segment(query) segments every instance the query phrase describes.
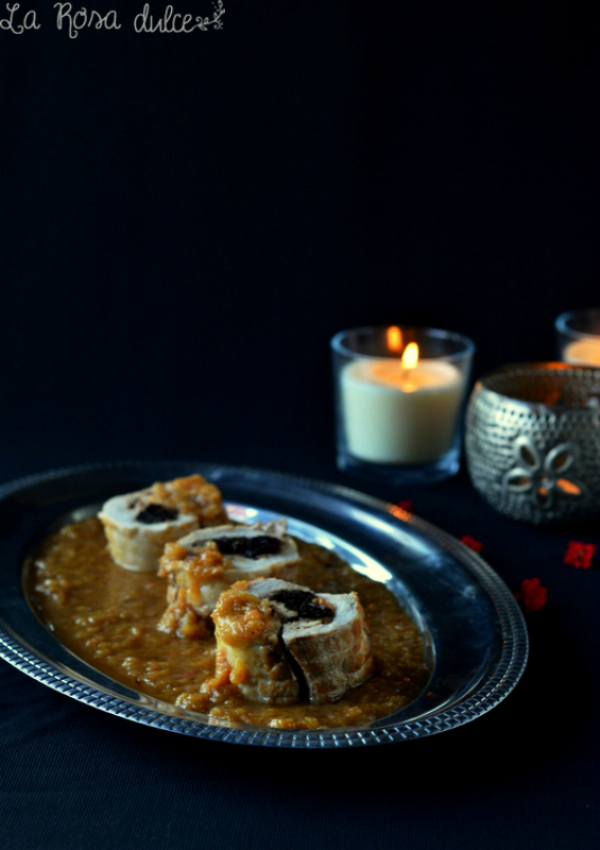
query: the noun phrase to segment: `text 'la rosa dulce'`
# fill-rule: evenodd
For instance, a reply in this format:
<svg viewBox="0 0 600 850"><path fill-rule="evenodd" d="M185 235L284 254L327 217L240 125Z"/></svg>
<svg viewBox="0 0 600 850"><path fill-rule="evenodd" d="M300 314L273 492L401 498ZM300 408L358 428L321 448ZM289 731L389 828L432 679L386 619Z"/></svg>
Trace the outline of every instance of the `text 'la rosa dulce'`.
<svg viewBox="0 0 600 850"><path fill-rule="evenodd" d="M214 11L212 17L176 12L172 5L167 5L162 13L153 14L149 3L144 4L142 11L135 15L132 22L133 28L136 33L188 34L197 31L205 31L224 28L222 18L226 11L221 0L213 3ZM117 11L100 12L83 6L75 11L71 2L58 2L52 7L56 10L55 25L57 30L66 32L71 39L77 38L82 30L121 30L123 25L119 20ZM0 19L0 29L18 35L42 28L42 22L38 17L38 11L21 9L21 3L5 3L8 16Z"/></svg>

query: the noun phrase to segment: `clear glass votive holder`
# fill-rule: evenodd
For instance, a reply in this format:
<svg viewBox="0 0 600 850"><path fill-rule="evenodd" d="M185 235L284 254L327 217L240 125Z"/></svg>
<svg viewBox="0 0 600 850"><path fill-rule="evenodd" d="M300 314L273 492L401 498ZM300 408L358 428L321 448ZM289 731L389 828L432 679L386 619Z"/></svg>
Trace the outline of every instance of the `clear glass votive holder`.
<svg viewBox="0 0 600 850"><path fill-rule="evenodd" d="M331 341L336 412L337 467L342 471L363 479L398 485L439 481L452 476L459 470L462 438L462 417L475 346L471 340L459 334L437 329L401 326L397 327L367 327L341 331ZM415 344L418 348L418 360L414 362Z"/></svg>
<svg viewBox="0 0 600 850"><path fill-rule="evenodd" d="M600 308L571 311L559 315L555 322L559 358L563 361L575 365L581 365L600 366Z"/></svg>

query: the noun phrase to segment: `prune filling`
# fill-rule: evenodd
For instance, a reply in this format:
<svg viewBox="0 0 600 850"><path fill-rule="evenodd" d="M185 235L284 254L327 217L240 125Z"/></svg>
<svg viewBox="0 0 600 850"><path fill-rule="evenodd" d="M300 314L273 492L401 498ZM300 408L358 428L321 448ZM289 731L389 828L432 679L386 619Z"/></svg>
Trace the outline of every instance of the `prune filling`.
<svg viewBox="0 0 600 850"><path fill-rule="evenodd" d="M217 546L220 553L224 555L237 555L252 559L256 559L262 556L280 553L282 542L277 538L264 535L253 536L254 537L233 536L214 538L213 541Z"/></svg>
<svg viewBox="0 0 600 850"><path fill-rule="evenodd" d="M169 508L157 503L151 503L136 515L136 520L141 523L146 524L152 524L174 520L178 517L179 511L174 508Z"/></svg>
<svg viewBox="0 0 600 850"><path fill-rule="evenodd" d="M334 615L334 611L330 608L313 602L317 595L308 591L296 590L287 590L283 590L277 591L269 596L270 600L280 603L289 609L297 613L300 619L331 619Z"/></svg>

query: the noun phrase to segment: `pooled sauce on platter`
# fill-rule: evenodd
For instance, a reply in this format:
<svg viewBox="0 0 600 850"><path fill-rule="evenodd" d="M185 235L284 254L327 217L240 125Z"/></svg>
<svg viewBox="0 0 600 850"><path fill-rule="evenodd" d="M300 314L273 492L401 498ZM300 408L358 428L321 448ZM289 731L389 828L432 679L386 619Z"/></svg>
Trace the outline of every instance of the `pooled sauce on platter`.
<svg viewBox="0 0 600 850"><path fill-rule="evenodd" d="M394 595L382 585L356 572L332 552L317 545L297 540L301 563L281 568L276 575L284 580L309 587L316 593L358 593L363 607L375 665L373 676L336 702L320 705L303 702L288 707L248 702L233 689L216 704L209 694L201 693L201 685L215 674L215 640L211 627L202 638L184 639L156 629L165 610L167 580L153 574L130 571L115 565L108 552L102 525L95 517L63 527L44 541L33 562L28 599L39 617L68 649L99 671L137 691L190 710L210 715L215 721L301 729L363 725L398 711L418 696L428 679L423 638L413 620L401 609Z"/></svg>

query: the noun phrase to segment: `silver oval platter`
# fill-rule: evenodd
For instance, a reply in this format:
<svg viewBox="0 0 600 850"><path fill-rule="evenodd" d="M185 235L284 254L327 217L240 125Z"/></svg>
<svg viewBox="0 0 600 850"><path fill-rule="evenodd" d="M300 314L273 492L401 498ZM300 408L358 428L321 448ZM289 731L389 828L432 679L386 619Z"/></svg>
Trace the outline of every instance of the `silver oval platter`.
<svg viewBox="0 0 600 850"><path fill-rule="evenodd" d="M510 592L496 573L476 554L439 529L384 502L345 488L258 470L205 464L166 462L135 462L74 468L21 479L0 488L0 656L34 679L90 706L136 722L193 737L246 745L300 748L360 747L425 737L463 725L493 709L514 689L526 665L529 642L523 617ZM109 678L68 651L34 615L23 592L23 565L48 533L63 524L89 515L111 495L139 490L157 480L166 480L199 472L220 488L230 516L239 522L287 516L290 534L334 550L355 569L386 585L418 624L429 648L430 680L417 699L401 710L367 726L310 730L285 730L243 725L218 725L204 715L189 712L137 692Z"/></svg>

